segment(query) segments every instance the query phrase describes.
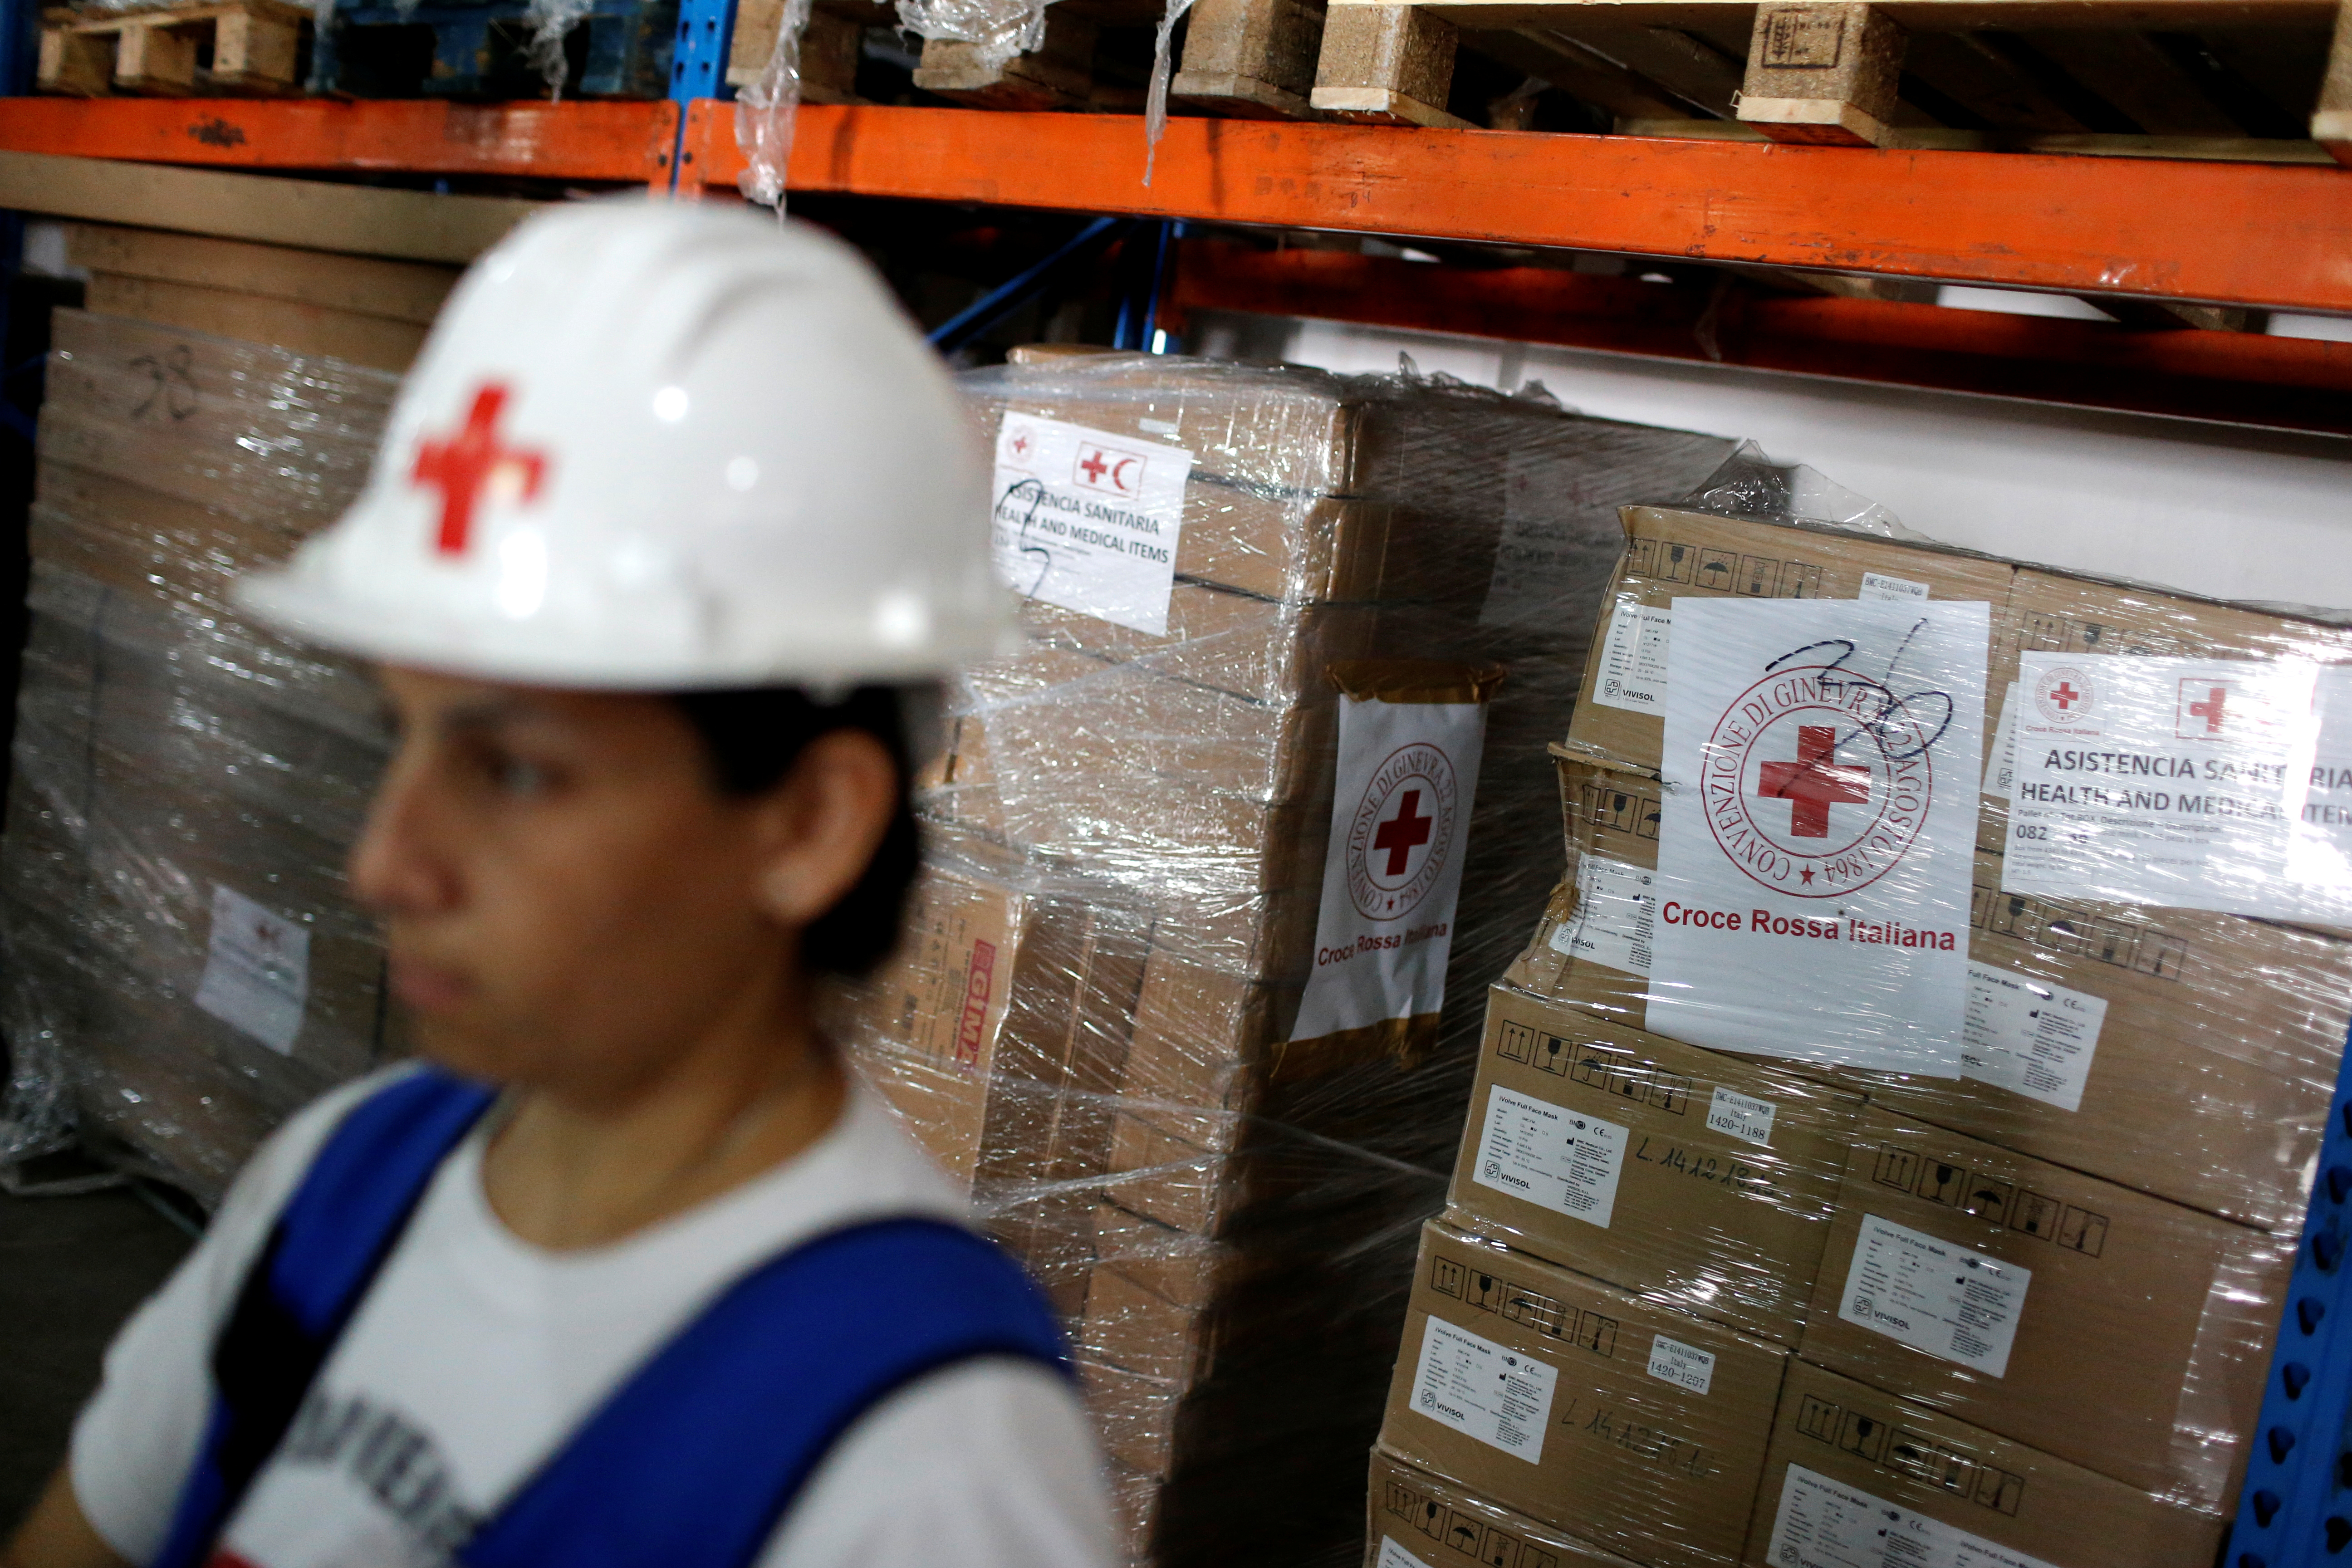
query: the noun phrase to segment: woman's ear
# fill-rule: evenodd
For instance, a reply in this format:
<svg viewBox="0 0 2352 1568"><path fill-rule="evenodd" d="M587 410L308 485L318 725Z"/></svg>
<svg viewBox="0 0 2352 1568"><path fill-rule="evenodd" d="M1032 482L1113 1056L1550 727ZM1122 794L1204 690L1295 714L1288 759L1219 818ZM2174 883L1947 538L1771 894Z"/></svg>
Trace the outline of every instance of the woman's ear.
<svg viewBox="0 0 2352 1568"><path fill-rule="evenodd" d="M863 877L896 815L899 783L896 766L882 742L863 731L845 729L831 731L807 744L786 776L761 805L762 864L758 873L757 894L762 910L780 923L797 928L808 926L836 905Z"/></svg>

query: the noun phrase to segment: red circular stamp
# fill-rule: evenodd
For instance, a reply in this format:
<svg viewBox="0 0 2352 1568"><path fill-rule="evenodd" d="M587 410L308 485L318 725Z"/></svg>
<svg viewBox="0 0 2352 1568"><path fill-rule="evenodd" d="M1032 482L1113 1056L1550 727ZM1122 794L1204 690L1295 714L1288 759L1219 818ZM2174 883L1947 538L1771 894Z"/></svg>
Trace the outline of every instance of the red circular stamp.
<svg viewBox="0 0 2352 1568"><path fill-rule="evenodd" d="M1717 846L1743 874L1772 892L1804 898L1840 898L1874 882L1901 860L1924 827L1935 785L1929 748L1941 733L1944 713L1931 725L1879 686L1826 666L1779 669L1738 695L1721 716L1703 752L1699 784L1703 809Z"/></svg>
<svg viewBox="0 0 2352 1568"><path fill-rule="evenodd" d="M1368 919L1383 921L1403 918L1426 899L1445 868L1456 832L1458 788L1454 767L1444 749L1423 741L1399 747L1374 770L1346 831L1346 880L1353 905Z"/></svg>
<svg viewBox="0 0 2352 1568"><path fill-rule="evenodd" d="M2035 682L2033 700L2042 717L2049 722L2060 724L2079 724L2090 721L2098 704L2095 682L2087 671L2075 666L2059 666L2044 670Z"/></svg>

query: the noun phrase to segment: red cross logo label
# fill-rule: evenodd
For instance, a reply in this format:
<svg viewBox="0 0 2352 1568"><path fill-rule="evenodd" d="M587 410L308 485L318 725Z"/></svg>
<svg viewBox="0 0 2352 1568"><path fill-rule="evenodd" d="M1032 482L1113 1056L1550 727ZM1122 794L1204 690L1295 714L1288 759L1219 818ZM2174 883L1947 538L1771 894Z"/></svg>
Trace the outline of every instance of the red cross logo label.
<svg viewBox="0 0 2352 1568"><path fill-rule="evenodd" d="M420 447L411 481L419 487L437 487L442 493L441 512L436 541L436 552L449 555L463 554L469 543L475 509L486 490L523 500L535 500L541 488L548 462L543 452L506 447L496 429L510 392L503 383L486 383L478 390L463 426L447 438L425 438Z"/></svg>
<svg viewBox="0 0 2352 1568"><path fill-rule="evenodd" d="M1833 725L1800 725L1797 762L1768 761L1761 763L1759 796L1790 801L1790 837L1801 838L1827 838L1830 832L1831 806L1835 804L1867 804L1871 797L1869 768L1835 764L1836 731Z"/></svg>
<svg viewBox="0 0 2352 1568"><path fill-rule="evenodd" d="M2195 678L2179 680L2177 733L2180 738L2214 738L2221 735L2230 714L2229 703L2234 683L2208 678Z"/></svg>
<svg viewBox="0 0 2352 1568"><path fill-rule="evenodd" d="M1128 498L1140 494L1147 460L1142 456L1091 442L1078 442L1073 472L1073 482L1090 489Z"/></svg>
<svg viewBox="0 0 2352 1568"><path fill-rule="evenodd" d="M2031 696L2043 721L2055 725L2064 725L2075 732L2095 733L2098 720L2096 689L2091 675L2084 669L2068 665L2044 669L2034 681Z"/></svg>
<svg viewBox="0 0 2352 1568"><path fill-rule="evenodd" d="M1924 827L1933 795L1933 743L1939 733L1908 707L1887 708L1881 689L1825 667L1780 669L1732 700L1702 748L1697 784L1703 813L1717 845L1738 871L1770 891L1803 898L1839 898L1873 883L1904 858Z"/></svg>
<svg viewBox="0 0 2352 1568"><path fill-rule="evenodd" d="M1376 921L1401 920L1423 902L1436 886L1449 860L1454 831L1457 785L1452 763L1442 747L1416 741L1395 750L1375 768L1346 827L1344 868L1350 900L1360 913Z"/></svg>
<svg viewBox="0 0 2352 1568"><path fill-rule="evenodd" d="M1387 852L1386 877L1400 878L1405 874L1412 850L1430 841L1433 818L1417 812L1422 792L1416 788L1402 791L1397 814L1380 825L1373 840L1373 848Z"/></svg>

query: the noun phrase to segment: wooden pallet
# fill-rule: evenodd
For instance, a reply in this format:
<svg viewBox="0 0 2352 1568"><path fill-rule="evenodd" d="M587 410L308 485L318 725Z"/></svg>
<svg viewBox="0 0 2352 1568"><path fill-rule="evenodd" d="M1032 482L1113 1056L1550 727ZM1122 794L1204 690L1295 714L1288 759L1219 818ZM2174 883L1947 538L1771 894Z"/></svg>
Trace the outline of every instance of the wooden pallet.
<svg viewBox="0 0 2352 1568"><path fill-rule="evenodd" d="M1933 144L1932 133L1967 132L1986 146L2030 137L2103 137L2161 142L2347 142L2342 110L2352 108L2352 30L2339 26L2336 0L1895 0L1884 5L1738 0L1330 0L1308 105L1340 117L1425 125L1471 124L1454 74L1463 55L1482 55L1609 113L1616 124L1706 116L1752 128L1774 141L1885 146ZM1297 0L1202 0L1246 11L1275 9ZM1680 115L1658 113L1660 101L1685 104Z"/></svg>
<svg viewBox="0 0 2352 1568"><path fill-rule="evenodd" d="M36 85L41 92L84 96L126 93L170 96L223 93L281 93L298 90L303 42L312 25L309 10L277 0L227 0L224 3L184 4L125 12L90 13L54 10L44 15Z"/></svg>
<svg viewBox="0 0 2352 1568"><path fill-rule="evenodd" d="M1897 0L1880 5L1760 0L1196 0L1171 91L1176 102L1205 113L1266 118L1337 118L1430 127L1570 130L1632 134L1760 136L1779 141L2280 162L2352 156L2352 0Z"/></svg>

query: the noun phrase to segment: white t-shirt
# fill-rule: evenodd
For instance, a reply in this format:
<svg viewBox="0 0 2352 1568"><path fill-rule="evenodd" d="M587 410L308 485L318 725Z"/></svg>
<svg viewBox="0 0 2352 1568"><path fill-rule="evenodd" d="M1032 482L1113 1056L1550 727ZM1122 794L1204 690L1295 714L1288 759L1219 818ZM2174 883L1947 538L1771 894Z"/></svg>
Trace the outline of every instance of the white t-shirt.
<svg viewBox="0 0 2352 1568"><path fill-rule="evenodd" d="M428 1568L529 1476L626 1376L745 1268L794 1243L856 1220L911 1213L961 1218L963 1204L870 1089L857 1087L835 1128L793 1161L686 1213L605 1247L554 1253L519 1241L488 1208L480 1176L488 1127L478 1127L437 1172L405 1235L315 1382L301 1414L223 1532L223 1558L243 1568ZM769 1540L757 1568L877 1568L919 1562L960 1568L1104 1568L1113 1538L1097 1449L1079 1396L1065 1380L1034 1363L997 1359L963 1363L919 1380L879 1403L836 1444ZM341 1112L391 1074L343 1087L296 1117L259 1152L229 1194L202 1244L124 1328L107 1354L103 1384L77 1421L70 1455L75 1494L92 1526L126 1560L144 1564L159 1551L211 1410L210 1352L252 1258Z"/></svg>

